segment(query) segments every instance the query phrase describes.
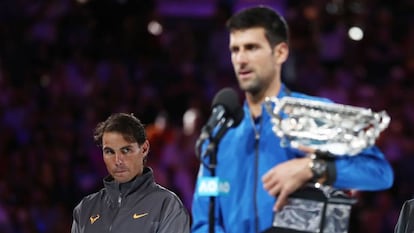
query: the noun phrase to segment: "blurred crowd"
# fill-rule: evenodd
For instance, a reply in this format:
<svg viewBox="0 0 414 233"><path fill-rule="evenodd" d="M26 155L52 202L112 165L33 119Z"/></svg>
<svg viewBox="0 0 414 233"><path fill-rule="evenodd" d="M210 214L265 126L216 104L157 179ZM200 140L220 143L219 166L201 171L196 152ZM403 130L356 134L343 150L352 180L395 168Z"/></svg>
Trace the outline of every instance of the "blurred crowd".
<svg viewBox="0 0 414 233"><path fill-rule="evenodd" d="M217 91L224 87L238 87L229 58L225 20L231 14L236 1L211 1L216 7L211 17L164 16L157 11L157 2L133 0L52 1L4 0L0 2L0 157L0 233L43 233L70 232L72 209L82 196L98 190L106 173L100 149L93 143L92 133L96 124L115 112L132 112L145 123L151 145L149 163L155 172L157 182L176 192L190 211L192 194L199 164L194 151L194 146L202 126L210 114L211 101ZM339 103L370 108L376 111L386 110L391 117L390 126L381 135L377 142L394 168L395 180L392 189L377 192L357 192L358 202L353 208L350 233L391 233L403 201L413 197L414 157L413 129L414 125L414 95L412 91L414 82L414 4L412 0L324 1L301 1L285 1L284 12L291 29L291 52L282 77L290 89L330 98ZM348 38L348 30L352 25L363 28L364 36L359 42ZM160 34L150 34L146 27L151 20L163 26Z"/></svg>

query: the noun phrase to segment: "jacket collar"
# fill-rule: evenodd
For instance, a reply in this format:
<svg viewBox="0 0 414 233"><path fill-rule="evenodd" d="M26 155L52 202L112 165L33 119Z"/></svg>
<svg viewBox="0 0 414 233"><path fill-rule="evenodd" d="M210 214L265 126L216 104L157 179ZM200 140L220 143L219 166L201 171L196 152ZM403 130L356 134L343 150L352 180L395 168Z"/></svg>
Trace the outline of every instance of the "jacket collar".
<svg viewBox="0 0 414 233"><path fill-rule="evenodd" d="M154 182L153 170L149 167L144 167L143 174L134 178L134 179L126 183L121 184L115 181L113 177L109 175L103 179L104 186L112 202L113 203L117 203L119 196L125 197L138 190L144 190L150 187Z"/></svg>
<svg viewBox="0 0 414 233"><path fill-rule="evenodd" d="M291 96L291 92L286 86L284 83L281 83L281 87L280 90L277 95L277 98L280 99L286 96ZM244 100L243 106L245 113L249 113L244 115L244 117L246 120L247 118L249 122L251 117L250 112L250 110L246 100ZM265 117L266 119L269 117L266 111L265 103L263 101L262 106L262 115L259 117Z"/></svg>

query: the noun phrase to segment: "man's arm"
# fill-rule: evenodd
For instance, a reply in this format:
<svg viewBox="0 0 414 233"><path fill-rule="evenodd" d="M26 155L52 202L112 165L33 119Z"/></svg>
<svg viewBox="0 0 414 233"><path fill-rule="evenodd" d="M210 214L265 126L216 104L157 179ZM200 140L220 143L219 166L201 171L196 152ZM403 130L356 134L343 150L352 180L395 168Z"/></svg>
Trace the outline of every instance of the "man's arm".
<svg viewBox="0 0 414 233"><path fill-rule="evenodd" d="M75 207L73 211L73 220L71 228L71 233L80 233L79 226L79 207L80 209L79 205Z"/></svg>
<svg viewBox="0 0 414 233"><path fill-rule="evenodd" d="M412 232L414 229L414 224L411 224L410 226L410 221L414 216L414 199L410 200L409 200L404 203L399 215L398 221L395 227L394 233L405 233Z"/></svg>
<svg viewBox="0 0 414 233"><path fill-rule="evenodd" d="M347 156L337 157L334 161L329 163L335 169L326 169L325 173L318 178L318 182L324 183L328 180L334 187L344 189L371 190L380 190L390 188L393 182L393 172L391 167L380 150L375 146L365 150L356 156ZM314 174L311 168L312 160L308 157L293 159L278 165L269 170L262 178L264 188L268 191L270 195L277 196L278 198L274 208L276 210L280 210L287 201L288 196L308 182L313 180ZM334 177L329 173L334 170Z"/></svg>
<svg viewBox="0 0 414 233"><path fill-rule="evenodd" d="M375 145L366 149L356 156L347 156L336 159L337 176L336 180L333 184L334 187L342 189L353 189L367 191L374 191L387 189L392 186L394 179L394 174L390 164L385 158L383 154Z"/></svg>
<svg viewBox="0 0 414 233"><path fill-rule="evenodd" d="M311 180L313 176L311 171L309 167L311 160L308 156L304 158L298 158L289 160L274 167L267 172L262 178L264 188L268 191L270 195L279 197L278 198L273 210L278 211L287 203L287 199L290 194L294 192L301 187L306 183Z"/></svg>
<svg viewBox="0 0 414 233"><path fill-rule="evenodd" d="M163 217L159 227L156 233L166 233L175 232L190 233L190 219L187 211L182 203L177 196L174 195L168 199L170 200L164 201L165 205L162 213Z"/></svg>

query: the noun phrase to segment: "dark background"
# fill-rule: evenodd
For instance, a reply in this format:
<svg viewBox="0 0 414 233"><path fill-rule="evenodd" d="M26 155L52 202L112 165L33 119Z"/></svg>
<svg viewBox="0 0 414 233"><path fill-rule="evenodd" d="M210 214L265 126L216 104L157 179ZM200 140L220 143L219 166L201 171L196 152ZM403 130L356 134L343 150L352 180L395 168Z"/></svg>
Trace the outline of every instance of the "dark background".
<svg viewBox="0 0 414 233"><path fill-rule="evenodd" d="M146 124L151 144L150 165L155 171L157 181L178 194L189 210L198 164L194 154L194 143L199 134L199 130L209 115L212 98L222 87L237 87L228 52L228 35L223 23L233 11L249 5L265 3L276 8L286 17L291 29L291 52L282 77L290 89L330 98L339 103L371 108L375 111L386 110L392 119L390 126L381 135L377 142L394 168L395 180L392 189L375 192L357 192L358 202L353 208L350 233L392 233L403 201L413 197L414 146L412 142L414 121L413 95L414 55L414 3L410 0L284 1L144 0L60 0L1 0L0 8L0 233L70 232L72 210L82 197L102 187L101 181L106 173L99 148L93 144L92 131L96 124L115 112L132 112ZM363 40L352 41L346 31L352 26L360 26L364 32ZM159 34L150 34L147 27L151 21L159 22L164 30Z"/></svg>

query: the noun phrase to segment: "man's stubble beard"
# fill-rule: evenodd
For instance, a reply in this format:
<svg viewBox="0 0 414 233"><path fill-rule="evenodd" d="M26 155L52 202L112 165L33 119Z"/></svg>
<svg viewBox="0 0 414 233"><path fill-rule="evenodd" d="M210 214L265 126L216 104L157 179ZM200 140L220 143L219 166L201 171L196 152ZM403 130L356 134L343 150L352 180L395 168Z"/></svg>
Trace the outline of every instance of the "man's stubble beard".
<svg viewBox="0 0 414 233"><path fill-rule="evenodd" d="M261 92L263 84L260 80L260 78L259 77L255 77L251 80L248 81L250 82L243 83L239 82L240 89L245 92L247 92L251 94L251 95L255 95Z"/></svg>

